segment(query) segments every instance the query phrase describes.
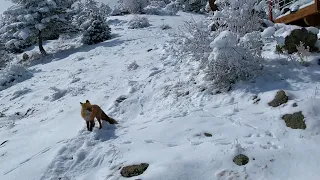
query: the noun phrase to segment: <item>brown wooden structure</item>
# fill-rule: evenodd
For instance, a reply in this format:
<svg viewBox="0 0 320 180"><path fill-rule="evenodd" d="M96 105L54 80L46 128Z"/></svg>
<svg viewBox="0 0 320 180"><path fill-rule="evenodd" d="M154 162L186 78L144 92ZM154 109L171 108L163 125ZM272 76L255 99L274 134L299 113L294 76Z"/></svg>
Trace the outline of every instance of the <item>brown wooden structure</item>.
<svg viewBox="0 0 320 180"><path fill-rule="evenodd" d="M269 18L276 23L294 24L301 25L303 24L307 26L319 26L320 24L320 0L314 0L314 3L311 4L307 6L297 10L296 12L291 12L288 14L282 15L278 17L273 19L272 14L273 10L277 7L274 3L278 2L279 4L279 0L269 0Z"/></svg>
<svg viewBox="0 0 320 180"><path fill-rule="evenodd" d="M209 0L209 4L212 11L214 11L218 10L217 6L213 3L215 3L215 0Z"/></svg>

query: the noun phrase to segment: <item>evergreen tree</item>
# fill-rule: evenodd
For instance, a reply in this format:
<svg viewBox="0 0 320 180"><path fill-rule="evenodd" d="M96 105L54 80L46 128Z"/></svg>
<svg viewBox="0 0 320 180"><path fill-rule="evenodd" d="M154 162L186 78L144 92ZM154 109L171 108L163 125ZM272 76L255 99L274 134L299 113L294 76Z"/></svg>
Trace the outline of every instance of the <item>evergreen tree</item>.
<svg viewBox="0 0 320 180"><path fill-rule="evenodd" d="M92 44L96 44L102 42L111 38L111 30L105 20L98 15L93 15L89 21L90 21L90 24L88 28L84 29L83 39L83 43L91 45Z"/></svg>
<svg viewBox="0 0 320 180"><path fill-rule="evenodd" d="M183 10L183 11L192 12L203 12L205 8L208 1L209 0L176 0L181 6Z"/></svg>
<svg viewBox="0 0 320 180"><path fill-rule="evenodd" d="M30 46L38 42L39 49L42 55L46 55L47 54L43 46L43 40L52 39L58 38L61 33L72 29L69 22L70 18L70 9L72 4L78 0L10 0L16 4L3 13L4 15L4 24L0 30L1 37L3 42L7 42L5 44L6 50L13 52L22 52L25 48Z"/></svg>
<svg viewBox="0 0 320 180"><path fill-rule="evenodd" d="M108 6L102 3L98 7L98 3L94 0L86 0L83 2L79 2L75 8L77 12L78 13L74 16L73 21L74 25L79 26L82 32L83 30L83 38L82 40L84 44L90 44L88 45L99 43L111 38L111 30L107 23L107 15L106 11Z"/></svg>

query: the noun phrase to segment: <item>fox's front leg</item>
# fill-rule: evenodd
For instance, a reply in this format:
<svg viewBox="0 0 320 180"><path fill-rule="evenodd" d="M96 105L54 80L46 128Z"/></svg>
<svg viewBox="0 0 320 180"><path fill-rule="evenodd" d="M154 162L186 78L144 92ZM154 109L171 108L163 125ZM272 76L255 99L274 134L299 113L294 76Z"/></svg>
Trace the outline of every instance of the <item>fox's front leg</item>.
<svg viewBox="0 0 320 180"><path fill-rule="evenodd" d="M97 110L96 109L92 109L92 111L87 121L91 121L89 122L94 121L94 119L97 113Z"/></svg>
<svg viewBox="0 0 320 180"><path fill-rule="evenodd" d="M87 129L89 132L90 130L90 126L89 121L86 121Z"/></svg>
<svg viewBox="0 0 320 180"><path fill-rule="evenodd" d="M94 126L95 126L95 122L94 121L90 121L90 128L91 130L89 131L92 131Z"/></svg>

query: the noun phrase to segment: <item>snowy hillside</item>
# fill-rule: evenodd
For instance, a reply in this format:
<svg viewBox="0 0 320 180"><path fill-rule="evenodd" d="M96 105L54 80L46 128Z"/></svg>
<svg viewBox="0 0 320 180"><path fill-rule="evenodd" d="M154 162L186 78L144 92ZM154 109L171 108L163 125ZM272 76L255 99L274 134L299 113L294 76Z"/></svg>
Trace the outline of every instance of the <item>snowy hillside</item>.
<svg viewBox="0 0 320 180"><path fill-rule="evenodd" d="M197 64L186 59L183 65L176 59L168 54L171 49L169 42L174 39L174 34L185 26L184 22L193 19L198 22L206 16L179 12L177 16L164 16L142 15L149 19L151 26L140 29L128 29L128 21L132 20L132 15L110 17L109 22L113 34L113 38L99 44L63 51L45 60L38 60L29 69L32 74L25 80L0 91L0 180L120 180L124 179L141 180L299 180L318 180L320 168L319 163L320 135L320 91L320 69L316 61L318 54L314 53L310 58L311 65L307 67L291 61L284 61L284 56L274 53L276 42L266 40L263 55L267 60L267 73L254 81L237 84L232 91L225 93L215 93L203 87L204 81L192 77ZM80 115L80 103L88 100L101 106L106 113L120 123L112 126L103 121L103 128L99 130L97 124L92 132L87 131L85 122ZM289 128L281 117L285 114L303 111L307 128L305 130ZM141 175L126 179L120 175L120 169L126 165L149 163L148 169ZM77 39L61 39L45 42L45 49L50 53L68 46L78 47ZM281 40L292 27L280 25L275 29L264 30L263 36L274 36ZM277 107L272 107L268 104L282 88L289 97L288 103ZM241 153L249 156L249 163L244 166L237 166L233 161L234 156ZM159 27L165 23L172 27L164 30ZM39 50L35 47L29 49L28 53Z"/></svg>

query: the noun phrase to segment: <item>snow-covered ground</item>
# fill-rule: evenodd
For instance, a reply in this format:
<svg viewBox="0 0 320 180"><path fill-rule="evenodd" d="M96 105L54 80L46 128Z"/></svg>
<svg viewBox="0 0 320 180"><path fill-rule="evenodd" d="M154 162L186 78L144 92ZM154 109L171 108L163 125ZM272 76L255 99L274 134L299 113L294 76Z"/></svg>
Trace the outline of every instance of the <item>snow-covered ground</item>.
<svg viewBox="0 0 320 180"><path fill-rule="evenodd" d="M127 179L120 176L119 170L122 166L140 163L150 163L145 174L130 179L157 180L242 180L246 179L255 180L318 180L320 167L318 163L320 159L318 153L320 146L320 108L319 103L320 69L316 64L306 67L293 63L285 63L273 52L275 45L272 41L266 46L264 54L269 60L269 73L255 82L238 85L231 93L214 95L205 90L191 85L197 82L188 81L193 68L192 64L180 69L176 61L165 56L166 52L165 45L184 22L192 18L199 20L204 16L179 12L179 16L147 16L153 26L142 29L127 29L127 21L133 16L111 17L110 22L115 38L96 45L85 46L75 50L70 50L56 54L53 61L40 63L32 67L33 77L0 92L1 103L0 110L5 116L0 119L0 180L32 180L36 179L47 180L106 180ZM92 133L87 131L84 120L80 117L80 103L87 99L103 108L107 114L120 122L115 127L104 122L101 131L96 126ZM281 118L283 114L302 110L306 117L307 130L293 130L287 127ZM278 89L284 89L290 96L289 102L284 106L272 108L267 105ZM251 159L246 166L237 166L232 162L233 156L239 153L245 154ZM164 23L171 25L172 29L162 30L158 27ZM253 95L257 95L261 100L255 105L252 99ZM55 42L46 43L45 49L53 47ZM283 29L276 30L276 35L284 34ZM212 137L206 137L203 133L211 133ZM138 65L136 69L131 66L134 62ZM123 101L116 101L120 96ZM296 102L298 107L291 106Z"/></svg>

